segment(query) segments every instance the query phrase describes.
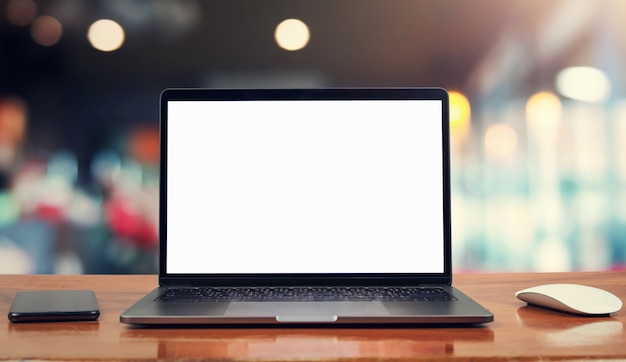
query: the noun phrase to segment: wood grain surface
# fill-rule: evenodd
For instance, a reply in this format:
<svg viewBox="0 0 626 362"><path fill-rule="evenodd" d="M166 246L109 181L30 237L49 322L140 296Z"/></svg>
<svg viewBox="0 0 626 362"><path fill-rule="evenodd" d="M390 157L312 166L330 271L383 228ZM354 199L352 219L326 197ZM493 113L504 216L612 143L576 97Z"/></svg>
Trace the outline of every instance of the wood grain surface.
<svg viewBox="0 0 626 362"><path fill-rule="evenodd" d="M191 328L138 328L119 323L120 313L157 285L157 277L153 275L0 275L0 311L5 317L0 320L0 359L71 360L271 360L434 360L443 359L476 360L547 360L626 359L625 310L606 317L582 317L525 305L514 297L515 291L535 285L549 283L577 283L603 288L626 300L626 272L620 272L459 274L455 276L454 284L493 312L496 321L479 327L353 328ZM101 312L100 320L93 322L15 324L8 321L7 314L16 292L35 289L90 289L95 291Z"/></svg>

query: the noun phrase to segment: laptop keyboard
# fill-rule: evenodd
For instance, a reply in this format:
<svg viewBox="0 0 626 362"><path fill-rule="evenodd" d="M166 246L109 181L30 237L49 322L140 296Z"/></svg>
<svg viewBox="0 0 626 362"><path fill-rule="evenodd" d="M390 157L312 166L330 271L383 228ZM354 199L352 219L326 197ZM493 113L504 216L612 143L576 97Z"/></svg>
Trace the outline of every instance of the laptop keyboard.
<svg viewBox="0 0 626 362"><path fill-rule="evenodd" d="M432 287L309 287L183 287L179 288L170 288L155 300L162 302L221 302L244 301L453 301L457 299L446 292L443 288Z"/></svg>

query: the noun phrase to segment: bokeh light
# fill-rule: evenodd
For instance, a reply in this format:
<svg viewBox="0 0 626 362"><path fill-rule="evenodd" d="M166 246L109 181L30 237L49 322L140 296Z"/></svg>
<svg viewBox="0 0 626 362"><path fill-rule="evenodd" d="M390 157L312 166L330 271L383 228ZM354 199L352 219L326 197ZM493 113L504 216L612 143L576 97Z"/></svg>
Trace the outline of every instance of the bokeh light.
<svg viewBox="0 0 626 362"><path fill-rule="evenodd" d="M0 100L0 143L7 143L14 145L21 142L24 138L27 118L27 107L24 101L19 98L7 98L9 99Z"/></svg>
<svg viewBox="0 0 626 362"><path fill-rule="evenodd" d="M7 19L11 24L24 27L30 25L36 17L37 13L37 5L31 0L8 0L6 8L6 15Z"/></svg>
<svg viewBox="0 0 626 362"><path fill-rule="evenodd" d="M94 156L91 165L91 172L94 179L100 184L109 189L118 177L121 171L121 160L118 154L111 150L103 150Z"/></svg>
<svg viewBox="0 0 626 362"><path fill-rule="evenodd" d="M0 171L4 169L9 169L18 156L19 149L24 140L26 130L27 116L27 107L24 101L19 98L9 98L4 100L0 100Z"/></svg>
<svg viewBox="0 0 626 362"><path fill-rule="evenodd" d="M34 269L33 261L26 252L15 245L9 244L0 244L0 274L26 274L31 273Z"/></svg>
<svg viewBox="0 0 626 362"><path fill-rule="evenodd" d="M212 6L199 1L90 1L0 0L0 232L0 272L58 273L68 250L78 253L85 273L157 273L154 230L158 230L159 170L158 92L167 87L250 88L314 88L364 86L441 86L449 88L450 165L454 269L462 271L540 271L626 269L626 61L626 0L592 2L526 0L477 2L451 0L461 17L449 23L430 21L450 9L450 2L434 2L418 13L410 2L392 5L376 2L345 3L317 2L295 9L278 2Z"/></svg>
<svg viewBox="0 0 626 362"><path fill-rule="evenodd" d="M309 27L302 21L298 19L286 19L277 26L274 34L277 44L282 48L289 51L295 51L303 48L308 44L310 37Z"/></svg>
<svg viewBox="0 0 626 362"><path fill-rule="evenodd" d="M529 129L537 134L544 134L548 132L556 130L561 121L562 107L560 99L554 94L550 92L538 92L529 98L526 104L526 116Z"/></svg>
<svg viewBox="0 0 626 362"><path fill-rule="evenodd" d="M102 19L95 22L89 27L88 34L88 39L92 46L98 50L105 52L113 51L119 49L123 44L125 40L125 33L123 28L115 21L107 19Z"/></svg>
<svg viewBox="0 0 626 362"><path fill-rule="evenodd" d="M535 252L534 259L534 268L539 272L561 272L571 270L572 266L572 261L566 246L563 241L556 238L550 238L541 241Z"/></svg>
<svg viewBox="0 0 626 362"><path fill-rule="evenodd" d="M57 43L60 39L62 35L62 26L60 22L56 19L50 16L40 16L33 22L31 30L31 34L35 42L43 46L51 46Z"/></svg>
<svg viewBox="0 0 626 362"><path fill-rule="evenodd" d="M517 149L517 135L514 129L510 125L502 123L495 123L488 128L485 134L484 143L486 154L491 157L498 160L508 160L513 157Z"/></svg>
<svg viewBox="0 0 626 362"><path fill-rule="evenodd" d="M471 115L471 109L469 101L462 93L455 91L451 91L449 94L449 99L450 127L452 135L462 139L466 137L470 129Z"/></svg>
<svg viewBox="0 0 626 362"><path fill-rule="evenodd" d="M604 102L609 98L611 91L611 86L610 81L606 74L601 70L591 67L578 66L580 67L571 67L564 69L557 74L556 81L556 87L559 93L566 97L585 102L596 103Z"/></svg>
<svg viewBox="0 0 626 362"><path fill-rule="evenodd" d="M17 202L11 194L4 192L0 192L0 228L15 222L18 219L20 212L19 204Z"/></svg>
<svg viewBox="0 0 626 362"><path fill-rule="evenodd" d="M62 150L51 154L48 161L47 170L48 175L54 176L66 179L70 183L72 184L76 182L78 175L78 163L76 155L70 151Z"/></svg>
<svg viewBox="0 0 626 362"><path fill-rule="evenodd" d="M129 152L132 157L139 162L145 165L157 165L159 160L160 143L159 136L159 129L155 127L142 126L144 127L139 127L131 132L128 144Z"/></svg>

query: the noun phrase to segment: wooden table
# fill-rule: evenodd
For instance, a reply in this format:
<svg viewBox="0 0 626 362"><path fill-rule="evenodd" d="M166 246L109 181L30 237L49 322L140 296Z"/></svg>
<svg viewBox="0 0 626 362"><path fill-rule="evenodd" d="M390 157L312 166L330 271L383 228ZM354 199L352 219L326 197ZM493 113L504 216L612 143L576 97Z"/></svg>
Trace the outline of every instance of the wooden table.
<svg viewBox="0 0 626 362"><path fill-rule="evenodd" d="M195 359L224 360L347 360L483 359L502 360L626 359L625 309L609 317L580 317L528 306L514 297L514 291L538 284L560 282L573 282L604 288L626 301L626 272L590 272L584 273L510 274L456 274L454 284L493 312L496 321L481 327L463 328L452 327L386 328L324 328L304 329L282 328L165 328L155 329L130 327L119 322L119 314L157 284L157 277L152 275L77 275L71 276L49 275L0 275L0 359L113 360ZM16 291L31 289L93 289L96 293L102 312L98 322L11 324L6 316Z"/></svg>

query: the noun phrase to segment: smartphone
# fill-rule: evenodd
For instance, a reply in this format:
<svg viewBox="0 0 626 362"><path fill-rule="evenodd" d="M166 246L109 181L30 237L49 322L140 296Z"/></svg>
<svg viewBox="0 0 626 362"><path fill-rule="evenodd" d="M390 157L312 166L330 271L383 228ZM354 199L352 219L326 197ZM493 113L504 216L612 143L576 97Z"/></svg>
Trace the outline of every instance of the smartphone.
<svg viewBox="0 0 626 362"><path fill-rule="evenodd" d="M100 313L94 291L88 290L38 290L36 291L23 291L16 294L8 314L9 320L13 322L51 322L74 321L92 321L98 319Z"/></svg>

